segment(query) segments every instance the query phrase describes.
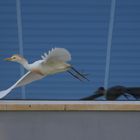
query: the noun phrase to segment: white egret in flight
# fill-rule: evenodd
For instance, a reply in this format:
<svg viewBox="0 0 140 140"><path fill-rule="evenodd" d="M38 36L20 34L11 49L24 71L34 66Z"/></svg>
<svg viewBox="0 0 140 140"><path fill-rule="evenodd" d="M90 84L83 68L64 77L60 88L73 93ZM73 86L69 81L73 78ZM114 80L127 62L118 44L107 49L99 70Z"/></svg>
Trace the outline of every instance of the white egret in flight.
<svg viewBox="0 0 140 140"><path fill-rule="evenodd" d="M85 75L84 75L79 72L69 64L66 62L71 60L71 54L66 49L62 48L55 48L53 49L47 53L43 53L45 54L41 56L42 58L43 59L33 62L35 63L29 64L28 62L25 58L19 55L13 55L12 57L4 59L6 60L20 63L28 72L19 79L14 85L7 89L2 91L0 91L0 98L2 98L8 94L11 91L15 88L23 86L32 82L43 78L49 75L50 75L58 73L67 71L69 73L76 78L80 80L86 79L87 80L88 80Z"/></svg>

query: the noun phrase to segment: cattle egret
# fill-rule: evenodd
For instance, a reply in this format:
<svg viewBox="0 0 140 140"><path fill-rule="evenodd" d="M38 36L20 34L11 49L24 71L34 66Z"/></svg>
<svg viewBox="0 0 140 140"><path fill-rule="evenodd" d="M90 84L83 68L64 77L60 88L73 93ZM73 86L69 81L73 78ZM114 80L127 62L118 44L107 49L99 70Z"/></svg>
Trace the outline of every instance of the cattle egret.
<svg viewBox="0 0 140 140"><path fill-rule="evenodd" d="M66 49L62 48L55 48L53 49L47 53L43 53L45 54L40 57L43 59L33 62L35 63L29 64L28 62L25 58L19 55L13 55L12 57L8 58L7 58L4 60L10 61L17 62L21 64L28 72L24 75L13 85L9 88L5 90L1 91L0 92L0 98L2 98L12 91L15 88L23 86L32 82L43 78L49 75L55 74L58 73L67 71L69 73L74 77L80 80L88 80L85 75L84 75L79 72L74 68L73 69L72 65L66 62L71 60L71 54Z"/></svg>

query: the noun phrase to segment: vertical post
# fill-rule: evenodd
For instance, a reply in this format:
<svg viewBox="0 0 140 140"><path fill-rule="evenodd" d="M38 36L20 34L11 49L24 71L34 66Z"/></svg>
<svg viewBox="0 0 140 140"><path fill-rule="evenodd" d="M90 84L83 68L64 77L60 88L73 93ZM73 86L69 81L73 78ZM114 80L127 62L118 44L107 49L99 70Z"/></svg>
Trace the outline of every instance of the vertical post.
<svg viewBox="0 0 140 140"><path fill-rule="evenodd" d="M16 0L16 6L17 16L17 20L18 34L19 49L19 52L22 56L23 54L23 42L22 27L22 20L21 9L21 5L20 0ZM21 90L22 95L22 99L25 99L25 87L22 87ZM20 76L23 76L24 72L24 70L22 66L20 66Z"/></svg>
<svg viewBox="0 0 140 140"><path fill-rule="evenodd" d="M110 66L110 62L111 52L112 42L113 28L114 23L115 11L116 0L111 0L110 16L109 27L108 33L107 46L106 61L105 73L104 86L107 90L108 87L109 76Z"/></svg>

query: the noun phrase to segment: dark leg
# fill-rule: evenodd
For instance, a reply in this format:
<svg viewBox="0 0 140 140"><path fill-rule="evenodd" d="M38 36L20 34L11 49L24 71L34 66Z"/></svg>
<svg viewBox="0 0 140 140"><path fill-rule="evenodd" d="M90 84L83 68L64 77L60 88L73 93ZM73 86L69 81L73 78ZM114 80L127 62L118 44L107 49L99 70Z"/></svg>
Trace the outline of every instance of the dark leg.
<svg viewBox="0 0 140 140"><path fill-rule="evenodd" d="M89 79L85 76L75 69L76 68L71 67L71 69L75 72L81 77L89 81Z"/></svg>
<svg viewBox="0 0 140 140"><path fill-rule="evenodd" d="M69 73L74 77L79 80L82 81L78 76L74 75L71 71L66 71Z"/></svg>

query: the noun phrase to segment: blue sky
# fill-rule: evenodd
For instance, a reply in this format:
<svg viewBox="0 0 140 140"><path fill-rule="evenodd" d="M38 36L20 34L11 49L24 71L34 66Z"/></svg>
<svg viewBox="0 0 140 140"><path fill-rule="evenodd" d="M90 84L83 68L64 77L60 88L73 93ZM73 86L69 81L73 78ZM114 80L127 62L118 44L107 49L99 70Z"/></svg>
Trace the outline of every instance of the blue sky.
<svg viewBox="0 0 140 140"><path fill-rule="evenodd" d="M106 63L106 59L108 43L108 37L110 26L111 4L112 0L58 0L21 0L21 14L22 20L23 42L23 52L25 57L31 62L38 60L43 53L54 47L60 47L68 49L72 55L72 60L70 63L74 65L77 69L85 72L89 74L90 82L86 82L82 83L74 79L67 73L63 73L47 77L40 81L35 82L25 87L26 94L26 98L31 99L78 99L91 94L100 86L104 85ZM139 76L140 78L140 38L139 40L140 32L140 0L116 0L115 7L113 27L111 43L111 55L109 71L109 78L108 83L109 87L114 85L135 86L140 86ZM20 66L16 63L4 62L2 58L8 57L14 54L20 53L18 34L16 1L4 0L6 1L0 0L0 71L1 69L0 76L0 90L7 88L20 78ZM9 99L22 99L21 89L19 88L11 92L6 98Z"/></svg>

